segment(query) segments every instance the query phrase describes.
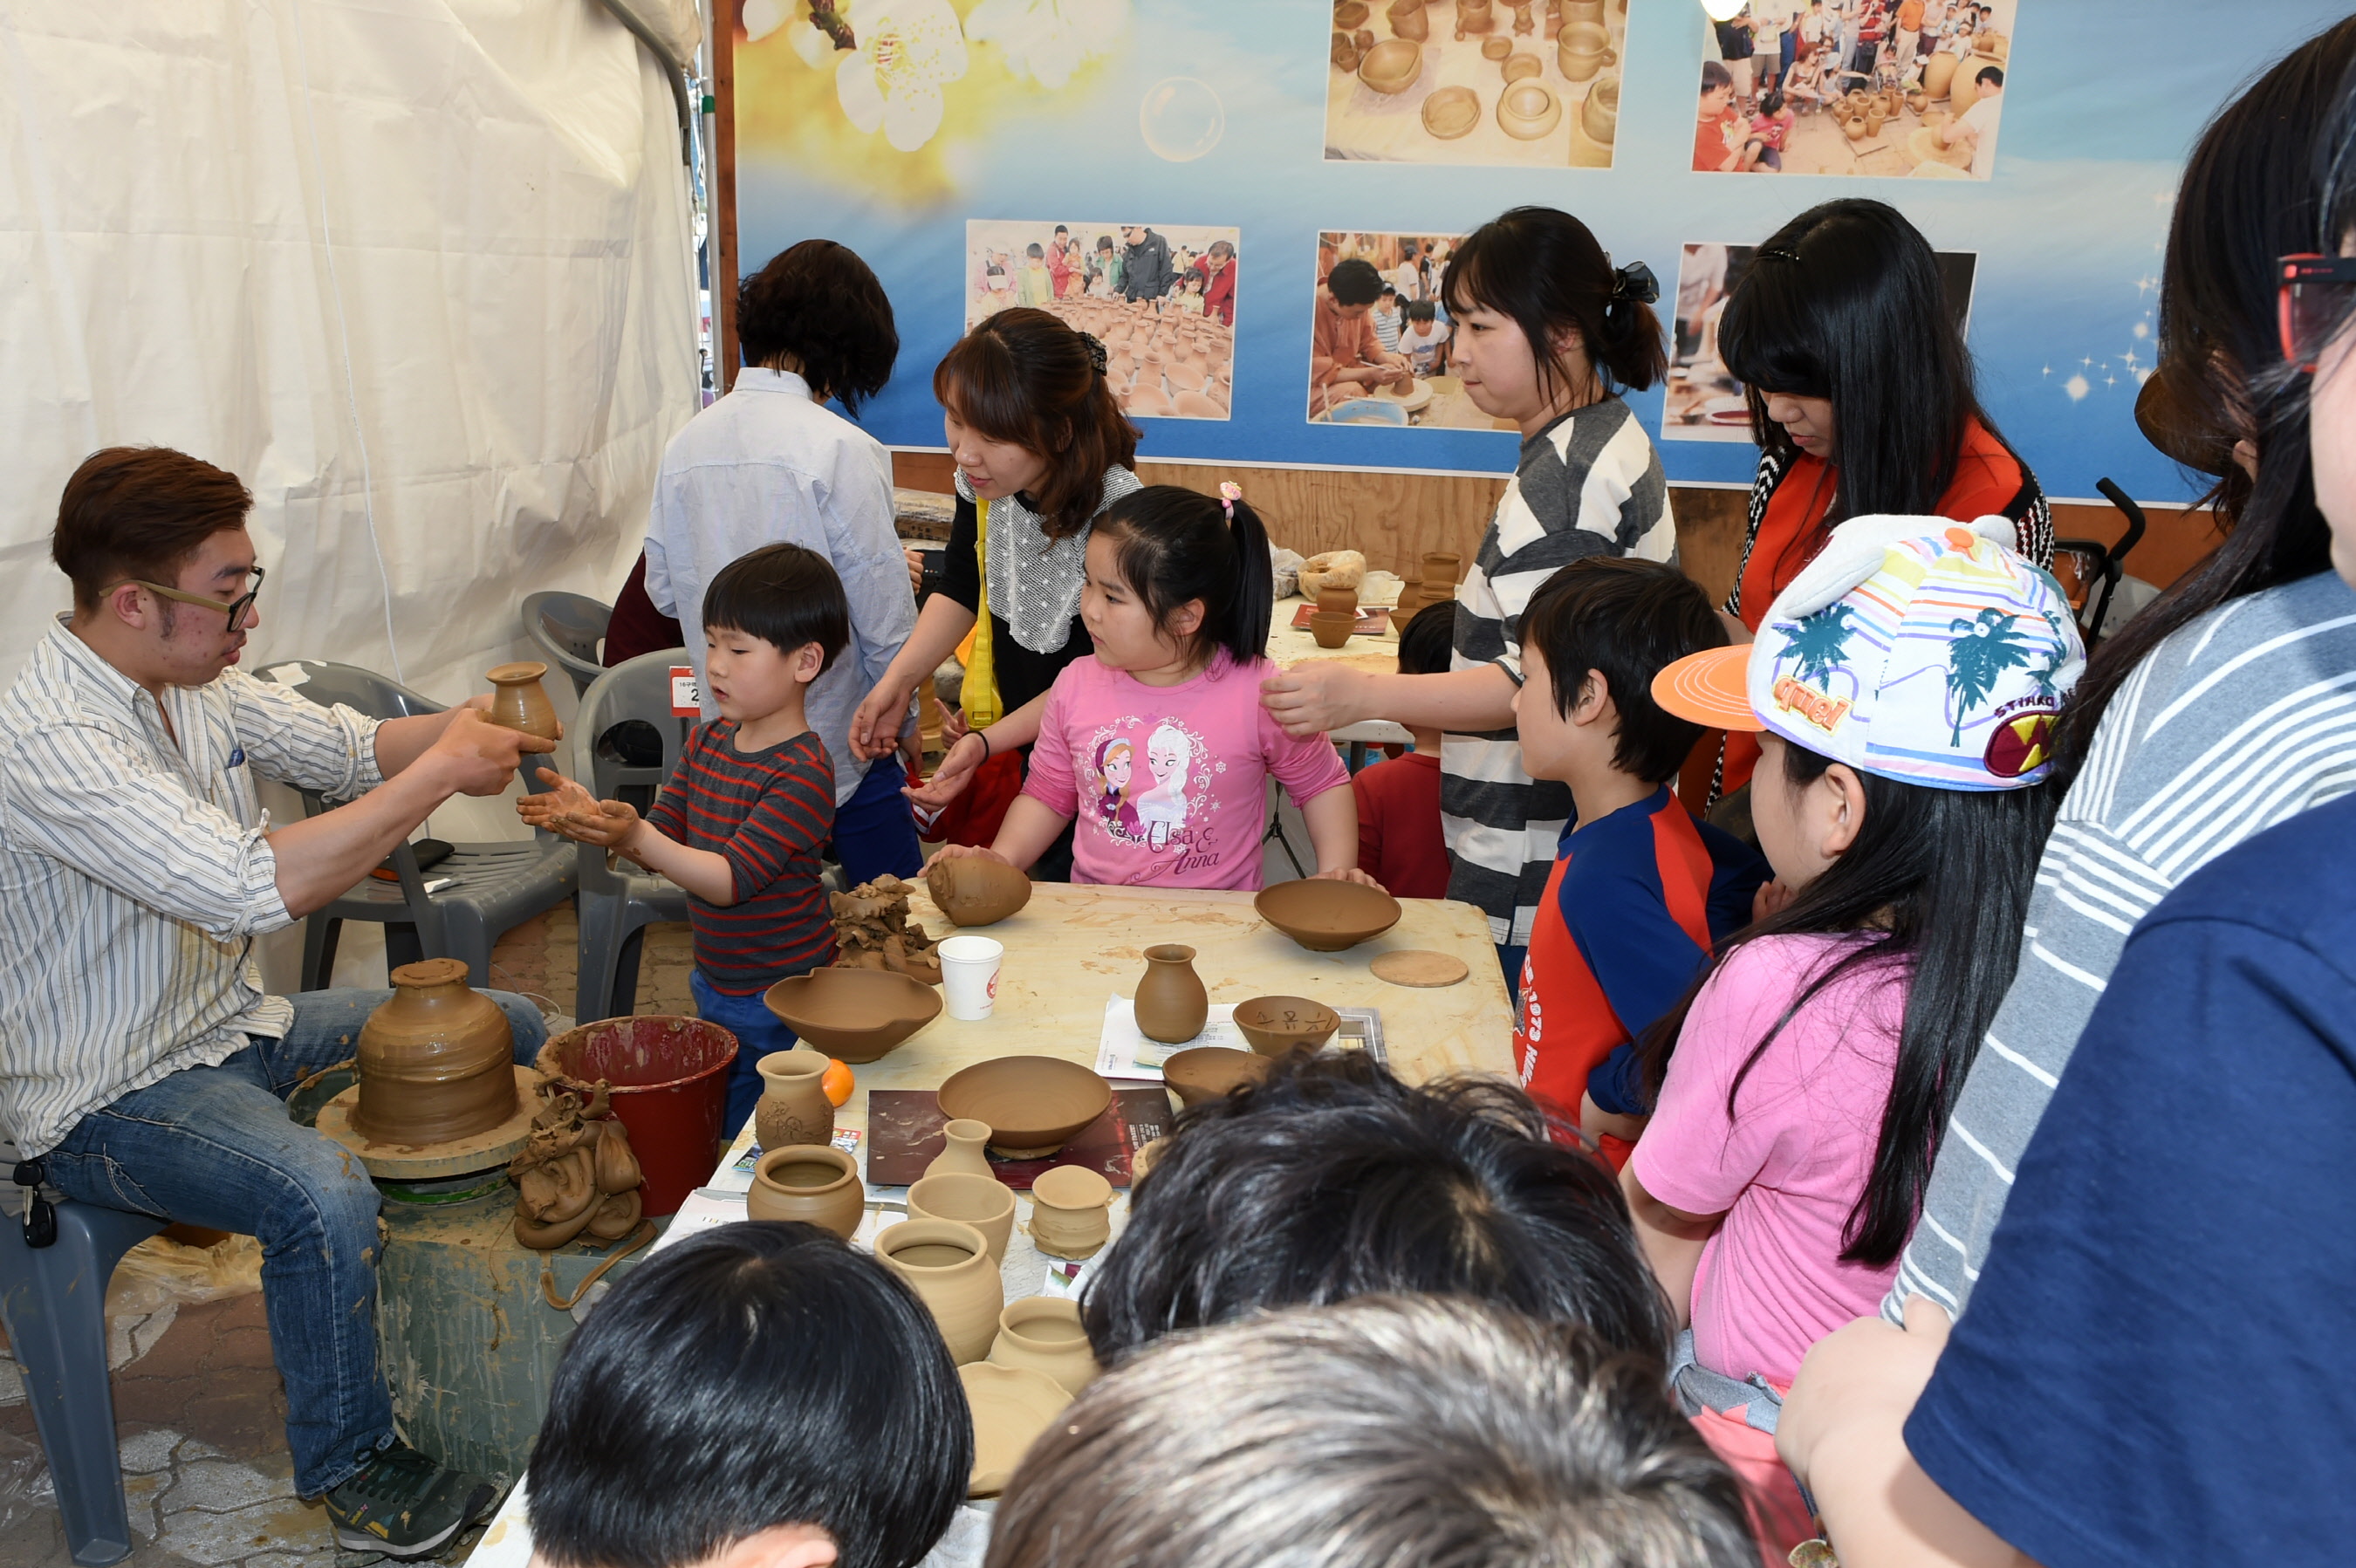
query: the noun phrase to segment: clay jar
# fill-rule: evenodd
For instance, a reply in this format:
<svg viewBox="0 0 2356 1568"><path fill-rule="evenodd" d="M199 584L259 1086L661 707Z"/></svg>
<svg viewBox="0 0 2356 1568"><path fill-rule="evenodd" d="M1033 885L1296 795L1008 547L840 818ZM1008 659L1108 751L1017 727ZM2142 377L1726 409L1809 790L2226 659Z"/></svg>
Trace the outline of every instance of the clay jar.
<svg viewBox="0 0 2356 1568"><path fill-rule="evenodd" d="M486 677L495 688L489 719L494 724L541 738L555 740L561 734L561 724L541 682L547 671L547 664L537 661L519 661L499 665L488 671Z"/></svg>
<svg viewBox="0 0 2356 1568"><path fill-rule="evenodd" d="M1425 0L1393 0L1387 13L1393 36L1420 43L1429 38L1430 27L1424 8Z"/></svg>
<svg viewBox="0 0 2356 1568"><path fill-rule="evenodd" d="M926 1177L947 1174L965 1174L996 1178L986 1155L986 1146L993 1133L988 1122L968 1118L948 1120L944 1127L944 1149L923 1172Z"/></svg>
<svg viewBox="0 0 2356 1568"><path fill-rule="evenodd" d="M1076 1260L1092 1256L1110 1237L1108 1208L1113 1197L1110 1182L1099 1173L1078 1166L1058 1166L1041 1175L1033 1183L1031 1232L1035 1248L1043 1253Z"/></svg>
<svg viewBox="0 0 2356 1568"><path fill-rule="evenodd" d="M1021 910L1031 897L1031 881L1023 872L1004 863L979 856L954 856L937 860L926 874L926 886L935 903L948 918L961 928L991 925Z"/></svg>
<svg viewBox="0 0 2356 1568"><path fill-rule="evenodd" d="M992 1262L1002 1262L1015 1215L1014 1192L993 1177L958 1173L924 1176L908 1188L908 1211L911 1219L948 1220L969 1226L983 1234Z"/></svg>
<svg viewBox="0 0 2356 1568"><path fill-rule="evenodd" d="M761 1056L756 1064L764 1085L755 1113L757 1142L766 1152L796 1144L828 1144L832 1138L835 1110L823 1090L822 1080L830 1064L828 1057L804 1047Z"/></svg>
<svg viewBox="0 0 2356 1568"><path fill-rule="evenodd" d="M988 1356L993 1364L1041 1372L1076 1397L1100 1371L1085 1332L1078 1303L1066 1298L1033 1296L1008 1304L1000 1316L999 1330Z"/></svg>
<svg viewBox="0 0 2356 1568"><path fill-rule="evenodd" d="M1333 650L1345 646L1355 626L1355 615L1350 612L1328 612L1322 609L1312 613L1310 618L1310 629L1317 646Z"/></svg>
<svg viewBox="0 0 2356 1568"><path fill-rule="evenodd" d="M1460 566L1460 557L1452 553L1436 552L1424 554L1421 570L1425 603L1452 600Z"/></svg>
<svg viewBox="0 0 2356 1568"><path fill-rule="evenodd" d="M747 1196L748 1219L798 1220L817 1225L848 1240L859 1228L867 1197L852 1156L830 1145L796 1144L764 1154L755 1165L754 1185Z"/></svg>
<svg viewBox="0 0 2356 1568"><path fill-rule="evenodd" d="M883 1231L875 1244L876 1258L910 1285L932 1315L957 1364L984 1359L996 1335L998 1316L1005 1303L1000 1270L991 1260L985 1237L972 1227L953 1221L914 1219Z"/></svg>
<svg viewBox="0 0 2356 1568"><path fill-rule="evenodd" d="M1134 993L1135 1016L1140 1029L1147 1037L1167 1044L1183 1043L1200 1036L1207 1018L1207 993L1192 966L1196 950L1173 943L1145 949L1147 969Z"/></svg>
<svg viewBox="0 0 2356 1568"><path fill-rule="evenodd" d="M1329 586L1321 588L1316 596L1316 607L1319 612L1331 613L1355 614L1357 601L1355 592L1349 587Z"/></svg>
<svg viewBox="0 0 2356 1568"><path fill-rule="evenodd" d="M1616 123L1619 96L1619 81L1615 74L1596 81L1586 95L1581 111L1582 124L1590 136L1599 143L1611 144L1616 137Z"/></svg>
<svg viewBox="0 0 2356 1568"><path fill-rule="evenodd" d="M511 1028L499 1006L467 985L468 965L456 959L434 959L401 967L391 974L395 993L363 1022L357 1046L359 1090L352 1124L374 1142L418 1144L460 1140L497 1127L518 1113Z"/></svg>

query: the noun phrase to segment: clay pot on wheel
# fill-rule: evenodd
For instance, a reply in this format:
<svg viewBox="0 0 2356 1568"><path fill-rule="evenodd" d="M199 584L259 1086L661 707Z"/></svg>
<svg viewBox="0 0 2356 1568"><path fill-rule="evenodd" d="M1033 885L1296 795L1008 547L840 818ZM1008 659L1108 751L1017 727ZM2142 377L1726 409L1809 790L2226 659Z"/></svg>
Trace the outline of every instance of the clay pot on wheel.
<svg viewBox="0 0 2356 1568"><path fill-rule="evenodd" d="M953 1173L996 1177L986 1155L986 1147L993 1133L988 1122L968 1118L955 1118L944 1124L944 1151L925 1167L925 1177Z"/></svg>
<svg viewBox="0 0 2356 1568"><path fill-rule="evenodd" d="M961 1365L985 1358L997 1334L999 1314L1005 1304L1000 1270L991 1262L985 1237L971 1226L940 1219L911 1219L883 1231L875 1243L876 1258L910 1285L931 1313L956 1362Z"/></svg>
<svg viewBox="0 0 2356 1568"><path fill-rule="evenodd" d="M520 661L495 666L485 676L495 687L489 718L491 723L544 739L558 739L562 727L541 682L549 668L541 661Z"/></svg>
<svg viewBox="0 0 2356 1568"><path fill-rule="evenodd" d="M1192 966L1195 949L1173 943L1146 948L1147 970L1134 994L1135 1015L1141 1032L1150 1038L1168 1044L1183 1043L1200 1036L1207 1018L1207 993Z"/></svg>
<svg viewBox="0 0 2356 1568"><path fill-rule="evenodd" d="M857 1230L865 1208L865 1192L852 1156L829 1145L797 1144L764 1154L756 1164L753 1187L747 1196L747 1219L797 1220L817 1225L847 1240Z"/></svg>
<svg viewBox="0 0 2356 1568"><path fill-rule="evenodd" d="M391 974L395 993L365 1020L356 1044L360 1089L352 1119L355 1128L374 1142L421 1144L465 1139L499 1125L517 1114L512 1029L498 1005L467 985L468 965L457 959L435 959L402 966Z"/></svg>
<svg viewBox="0 0 2356 1568"><path fill-rule="evenodd" d="M1033 1182L1031 1231L1035 1247L1043 1253L1070 1259L1085 1259L1098 1251L1110 1237L1108 1209L1114 1193L1108 1181L1100 1173L1077 1166L1059 1166L1044 1173Z"/></svg>
<svg viewBox="0 0 2356 1568"><path fill-rule="evenodd" d="M998 1332L988 1356L997 1365L1025 1369L1042 1373L1076 1396L1100 1371L1087 1339L1077 1302L1066 1298L1033 1296L1009 1303L1000 1316Z"/></svg>
<svg viewBox="0 0 2356 1568"><path fill-rule="evenodd" d="M762 1056L755 1064L764 1084L755 1113L757 1142L766 1152L795 1144L825 1144L831 1142L835 1110L823 1090L822 1080L830 1062L818 1051L799 1047Z"/></svg>

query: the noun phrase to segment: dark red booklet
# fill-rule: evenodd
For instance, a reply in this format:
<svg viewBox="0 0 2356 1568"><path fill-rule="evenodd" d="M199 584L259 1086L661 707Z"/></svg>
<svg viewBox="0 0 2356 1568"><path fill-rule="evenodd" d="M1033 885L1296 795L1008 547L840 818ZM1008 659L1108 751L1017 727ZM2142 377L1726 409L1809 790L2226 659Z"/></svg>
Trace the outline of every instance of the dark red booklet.
<svg viewBox="0 0 2356 1568"><path fill-rule="evenodd" d="M1027 1191L1039 1175L1058 1165L1078 1165L1101 1172L1117 1188L1130 1186L1132 1152L1167 1132L1173 1116L1163 1085L1115 1079L1112 1102L1095 1122L1084 1129L1053 1156L1015 1162L990 1155L993 1174L1008 1187ZM944 1116L931 1090L874 1090L869 1095L866 1180L872 1187L912 1185L945 1147Z"/></svg>

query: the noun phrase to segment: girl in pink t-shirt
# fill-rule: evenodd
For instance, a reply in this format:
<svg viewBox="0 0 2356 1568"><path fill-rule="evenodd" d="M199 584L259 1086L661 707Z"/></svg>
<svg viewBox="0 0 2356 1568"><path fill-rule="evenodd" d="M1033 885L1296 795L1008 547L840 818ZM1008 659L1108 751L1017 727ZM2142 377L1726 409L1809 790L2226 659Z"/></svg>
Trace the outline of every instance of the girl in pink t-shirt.
<svg viewBox="0 0 2356 1568"><path fill-rule="evenodd" d="M1323 877L1371 882L1356 866L1357 821L1347 773L1328 739L1289 737L1258 703L1258 682L1272 671L1263 655L1272 594L1271 555L1263 526L1232 484L1217 499L1179 487L1147 486L1116 501L1096 520L1087 542L1081 612L1095 654L1066 667L1048 695L1026 782L990 848L948 846L940 854L985 854L1025 869L1074 822L1074 882L1256 891L1260 886L1265 779L1274 776L1301 809Z"/></svg>

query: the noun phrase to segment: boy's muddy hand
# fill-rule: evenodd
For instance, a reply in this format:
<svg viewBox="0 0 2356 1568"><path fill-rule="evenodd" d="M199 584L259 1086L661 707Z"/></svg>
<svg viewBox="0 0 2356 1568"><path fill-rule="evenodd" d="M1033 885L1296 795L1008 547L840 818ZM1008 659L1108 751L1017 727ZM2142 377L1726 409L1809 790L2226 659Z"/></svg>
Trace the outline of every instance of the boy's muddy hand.
<svg viewBox="0 0 2356 1568"><path fill-rule="evenodd" d="M552 787L547 792L521 797L518 801L519 814L528 825L555 832L569 839L609 849L622 846L634 834L640 822L637 811L623 800L600 801L577 781L558 775L552 769L541 768L538 776Z"/></svg>
<svg viewBox="0 0 2356 1568"><path fill-rule="evenodd" d="M1355 883L1386 891L1372 875L1358 867L1350 867L1320 871L1310 879L1333 880Z"/></svg>

